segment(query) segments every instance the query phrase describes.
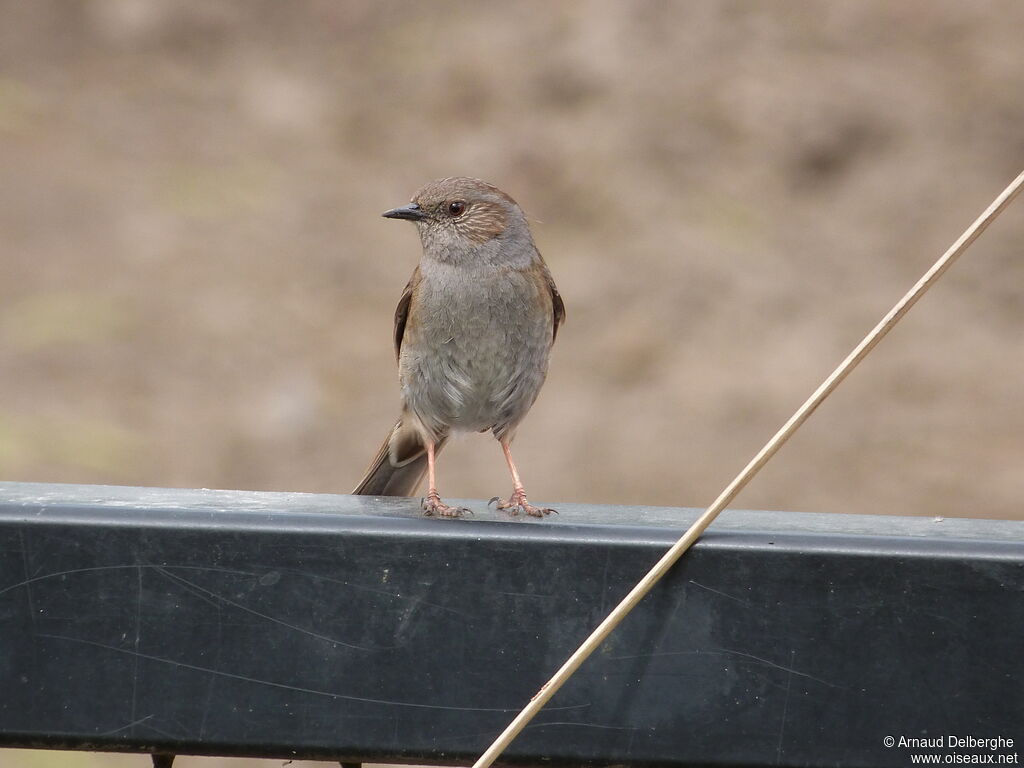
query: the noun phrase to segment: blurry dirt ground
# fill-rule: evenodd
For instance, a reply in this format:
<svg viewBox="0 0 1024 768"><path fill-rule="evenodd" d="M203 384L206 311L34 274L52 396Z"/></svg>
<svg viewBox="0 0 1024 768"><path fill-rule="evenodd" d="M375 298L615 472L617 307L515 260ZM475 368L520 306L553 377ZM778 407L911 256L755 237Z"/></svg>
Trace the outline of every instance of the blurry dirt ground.
<svg viewBox="0 0 1024 768"><path fill-rule="evenodd" d="M398 411L391 314L420 250L412 227L379 218L429 178L473 174L498 184L521 202L567 303L568 321L558 340L546 389L519 434L516 453L533 500L705 506L801 401L1024 165L1024 5L1015 2L709 3L403 3L0 0L0 477L13 480L344 492L354 485ZM1021 518L1024 493L1024 202L1015 204L743 493L738 506L832 512ZM489 437L472 436L447 449L439 468L442 493L484 499L509 490L500 450Z"/></svg>

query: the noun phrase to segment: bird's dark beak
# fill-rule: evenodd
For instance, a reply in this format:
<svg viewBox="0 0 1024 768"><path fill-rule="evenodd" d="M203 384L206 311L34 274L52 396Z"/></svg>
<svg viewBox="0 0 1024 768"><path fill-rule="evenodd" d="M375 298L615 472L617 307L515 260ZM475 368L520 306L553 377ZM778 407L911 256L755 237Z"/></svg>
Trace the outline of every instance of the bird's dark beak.
<svg viewBox="0 0 1024 768"><path fill-rule="evenodd" d="M417 203L410 203L410 204L389 210L381 215L386 218L411 220L412 221L419 221L425 219L426 215Z"/></svg>

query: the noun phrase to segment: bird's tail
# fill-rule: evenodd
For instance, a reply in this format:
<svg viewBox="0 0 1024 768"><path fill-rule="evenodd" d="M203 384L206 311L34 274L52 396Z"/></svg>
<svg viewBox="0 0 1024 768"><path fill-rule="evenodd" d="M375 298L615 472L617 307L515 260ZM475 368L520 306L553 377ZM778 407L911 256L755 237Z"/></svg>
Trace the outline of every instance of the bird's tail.
<svg viewBox="0 0 1024 768"><path fill-rule="evenodd" d="M405 424L400 417L375 456L364 476L352 493L356 495L399 496L410 496L415 494L427 470L427 453L420 431ZM435 444L435 455L439 452L447 439L442 435Z"/></svg>

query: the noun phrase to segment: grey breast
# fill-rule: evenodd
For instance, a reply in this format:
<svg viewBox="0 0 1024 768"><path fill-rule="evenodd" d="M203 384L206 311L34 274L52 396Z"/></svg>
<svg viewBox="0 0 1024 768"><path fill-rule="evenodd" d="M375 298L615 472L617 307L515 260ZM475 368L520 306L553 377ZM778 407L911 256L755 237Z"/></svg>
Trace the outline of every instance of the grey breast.
<svg viewBox="0 0 1024 768"><path fill-rule="evenodd" d="M534 401L545 379L552 335L552 312L528 311L536 306L540 287L525 274L517 270L473 269L452 269L440 264L425 268L418 298L411 310L419 315L406 331L399 364L404 402L435 433L446 428L458 431L480 431L493 428L499 437L519 423ZM542 307L551 301L542 297Z"/></svg>

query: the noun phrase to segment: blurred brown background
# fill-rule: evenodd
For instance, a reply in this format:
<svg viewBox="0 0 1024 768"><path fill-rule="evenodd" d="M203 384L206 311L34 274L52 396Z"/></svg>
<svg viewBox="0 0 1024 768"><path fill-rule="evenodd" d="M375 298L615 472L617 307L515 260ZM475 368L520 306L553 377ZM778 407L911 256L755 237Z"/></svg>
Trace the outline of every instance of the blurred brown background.
<svg viewBox="0 0 1024 768"><path fill-rule="evenodd" d="M353 486L398 412L398 394L391 340L392 310L420 252L413 227L379 218L430 178L477 175L508 190L523 205L567 304L568 323L559 337L547 386L517 440L519 464L534 500L704 506L875 322L1024 165L1024 5L1015 2L709 3L406 3L0 0L0 477L12 480L345 492ZM741 507L855 513L1024 518L1024 333L1024 203L1001 219L742 495ZM449 496L486 498L509 490L499 447L478 435L449 447L440 465L441 489ZM1 766L142 765L139 759L0 752Z"/></svg>

